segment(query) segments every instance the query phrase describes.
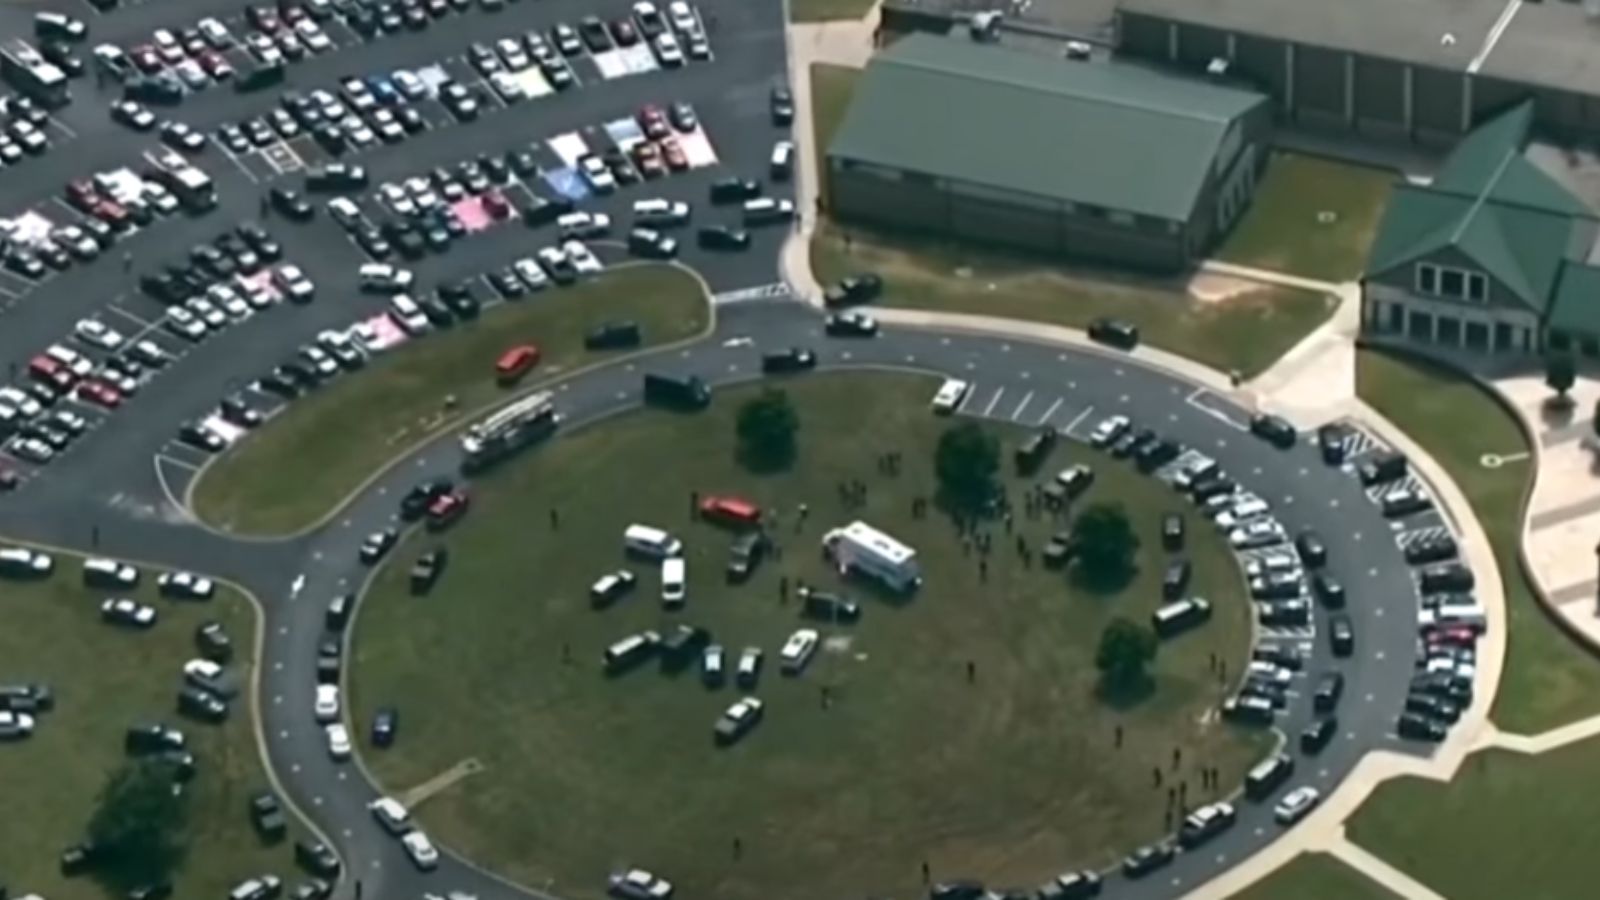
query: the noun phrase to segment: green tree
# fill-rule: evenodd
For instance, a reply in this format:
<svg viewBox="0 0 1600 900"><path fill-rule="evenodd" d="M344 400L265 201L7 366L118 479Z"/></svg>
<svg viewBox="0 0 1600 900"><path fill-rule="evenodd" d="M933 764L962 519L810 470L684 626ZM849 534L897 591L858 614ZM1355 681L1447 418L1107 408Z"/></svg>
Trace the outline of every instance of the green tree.
<svg viewBox="0 0 1600 900"><path fill-rule="evenodd" d="M1131 578L1135 570L1135 558L1140 542L1122 505L1117 503L1098 503L1087 508L1074 521L1072 531L1078 571L1089 586L1105 589L1120 587Z"/></svg>
<svg viewBox="0 0 1600 900"><path fill-rule="evenodd" d="M188 793L178 788L173 764L156 758L140 758L127 763L113 771L99 795L87 831L94 855L92 860L95 874L107 883L122 890L169 880L187 849Z"/></svg>
<svg viewBox="0 0 1600 900"><path fill-rule="evenodd" d="M1565 402L1567 398L1567 392L1574 386L1576 379L1576 364L1573 358L1567 355L1554 355L1546 358L1545 380L1548 387L1555 391L1560 401Z"/></svg>
<svg viewBox="0 0 1600 900"><path fill-rule="evenodd" d="M791 464L797 453L797 438L800 427L798 415L786 391L769 388L742 405L737 416L736 427L739 457L744 464L753 469L766 471L781 469Z"/></svg>
<svg viewBox="0 0 1600 900"><path fill-rule="evenodd" d="M947 429L941 436L936 448L935 471L943 498L961 508L970 511L981 508L995 494L995 479L999 469L1000 448L998 439L974 423L965 423Z"/></svg>
<svg viewBox="0 0 1600 900"><path fill-rule="evenodd" d="M1104 693L1122 696L1136 693L1148 687L1149 679L1146 667L1156 657L1158 642L1154 632L1124 617L1116 617L1109 622L1101 635L1094 662L1101 675L1101 688Z"/></svg>

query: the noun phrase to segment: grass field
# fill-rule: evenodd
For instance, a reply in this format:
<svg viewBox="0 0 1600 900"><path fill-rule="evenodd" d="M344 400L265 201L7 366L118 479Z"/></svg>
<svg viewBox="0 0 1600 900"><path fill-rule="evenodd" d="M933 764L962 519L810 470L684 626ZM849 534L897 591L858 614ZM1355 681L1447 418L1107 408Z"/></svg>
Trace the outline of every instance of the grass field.
<svg viewBox="0 0 1600 900"><path fill-rule="evenodd" d="M194 512L212 526L239 533L280 534L308 526L356 488L375 468L414 442L453 423L444 415L444 398L454 395L459 411L470 412L500 394L491 374L494 361L505 348L529 342L539 345L544 359L524 385L567 372L600 358L583 350L583 333L605 320L629 319L639 322L649 346L694 336L708 326L708 312L700 283L680 270L659 266L639 266L616 270L578 286L490 309L480 320L410 344L372 361L366 370L302 398L211 465L192 492Z"/></svg>
<svg viewBox="0 0 1600 900"><path fill-rule="evenodd" d="M1295 857L1290 863L1244 891L1233 895L1232 900L1394 900L1394 894L1336 858L1323 853L1306 852Z"/></svg>
<svg viewBox="0 0 1600 900"><path fill-rule="evenodd" d="M875 0L789 0L789 15L791 21L797 23L818 22L836 20L859 20L869 12L874 5Z"/></svg>
<svg viewBox="0 0 1600 900"><path fill-rule="evenodd" d="M1358 277L1364 269L1369 249L1398 173L1392 171L1292 153L1274 154L1249 208L1215 255L1221 260L1323 280L1344 281Z"/></svg>
<svg viewBox="0 0 1600 900"><path fill-rule="evenodd" d="M1577 646L1545 615L1520 564L1521 504L1531 473L1528 462L1513 462L1496 469L1484 468L1479 461L1485 452L1508 455L1527 452L1526 439L1512 417L1480 387L1448 371L1366 349L1358 355L1357 376L1359 396L1403 429L1441 463L1465 494L1491 542L1503 582L1509 619L1507 658L1491 718L1500 729L1517 733L1536 733L1600 712L1600 664Z"/></svg>
<svg viewBox="0 0 1600 900"><path fill-rule="evenodd" d="M824 171L821 162L833 137L844 118L857 81L862 73L862 69L814 62L810 69L810 96L812 107L813 148L817 159L816 172Z"/></svg>
<svg viewBox="0 0 1600 900"><path fill-rule="evenodd" d="M267 786L252 728L247 691L235 704L230 720L220 727L191 723L175 715L174 702L184 662L195 656L192 634L197 624L210 618L222 623L234 641L237 658L249 659L255 620L243 596L224 592L209 604L183 604L153 599L153 589L135 595L158 606L160 619L148 633L122 630L100 622L98 606L104 594L80 586L77 560L58 556L56 577L46 583L4 584L4 628L0 628L0 682L46 682L56 691L57 709L40 715L32 738L0 746L0 778L8 813L0 819L0 874L15 896L34 892L55 900L109 900L109 894L87 877L64 879L56 864L61 850L81 840L106 776L123 761L123 735L131 724L161 721L184 728L199 766L193 787L190 854L176 882L176 897L223 897L236 882L255 873L274 871L292 885L290 853L283 847L268 850L258 843L246 815L248 796ZM232 667L243 685L248 683L248 668L242 661Z"/></svg>
<svg viewBox="0 0 1600 900"><path fill-rule="evenodd" d="M1452 782L1444 784L1411 778L1384 783L1347 824L1350 837L1450 900L1500 900L1517 896L1547 900L1577 900L1595 896L1596 863L1590 837L1600 838L1591 796L1583 785L1600 784L1600 740L1592 739L1534 757L1503 751L1480 752L1469 757Z"/></svg>
<svg viewBox="0 0 1600 900"><path fill-rule="evenodd" d="M1224 371L1237 371L1247 378L1262 371L1333 313L1335 300L1327 295L1274 286L1255 287L1223 300L1203 302L1177 288L1134 281L1114 281L968 247L872 234L831 224L817 233L812 244L813 271L822 284L861 270L877 271L884 279L883 305L1029 320L1082 329L1097 317L1112 316L1137 324L1144 342Z"/></svg>
<svg viewBox="0 0 1600 900"><path fill-rule="evenodd" d="M785 474L750 476L733 461L733 419L752 387L722 391L709 410L692 417L644 411L565 437L477 483L473 512L446 537L452 565L430 597L411 597L403 584L411 558L440 539L415 537L397 549L361 606L352 669L352 708L362 721L379 705L398 702L407 732L394 749L365 757L387 789L398 794L471 757L486 769L426 801L418 816L440 840L495 870L576 897L598 897L605 872L625 862L648 866L675 880L682 895L740 900L786 896L914 895L926 860L936 877L974 874L999 883L1036 883L1072 865L1102 864L1161 833L1166 791L1152 788L1152 766L1167 770L1168 785L1202 765L1220 766L1229 785L1265 750L1265 735L1238 733L1203 716L1220 696L1208 668L1212 652L1237 661L1247 648L1249 624L1236 569L1219 536L1198 526L1189 534L1197 592L1221 601L1212 623L1161 648L1153 697L1116 712L1094 696L1092 658L1102 625L1115 613L1145 621L1159 594L1158 518L1177 503L1166 488L1101 459L1092 496L1125 500L1143 541L1137 579L1115 596L1085 595L1057 573L1022 565L1014 542L1020 534L1037 550L1057 524L1021 516L1020 481L1007 478L1019 515L1012 536L995 523L986 579L943 516L911 517L912 500L931 491L932 445L947 422L926 411L935 380L901 375L829 375L788 382L801 422L799 461ZM671 528L688 545L689 599L678 619L707 627L734 654L751 643L765 648L765 722L738 747L713 749L710 726L739 692L705 689L694 670L673 677L651 665L613 680L601 676L600 651L623 635L677 621L660 611L654 567L640 566L638 592L602 613L588 608L588 585L624 563L619 537L631 521ZM823 627L826 647L801 679L778 676L776 651L799 622L795 601L781 602L779 578L840 585L817 551L821 532L860 516L918 548L928 583L911 601L882 599L855 582L840 588L865 607L857 626ZM728 535L690 517L691 491L738 493L762 504L783 551L743 587L724 583ZM867 484L865 508L846 510L837 488L855 478ZM875 461L892 450L904 454L899 476L879 473ZM1075 446L1056 450L1047 471L1090 454ZM1182 774L1168 769L1174 747L1183 748Z"/></svg>

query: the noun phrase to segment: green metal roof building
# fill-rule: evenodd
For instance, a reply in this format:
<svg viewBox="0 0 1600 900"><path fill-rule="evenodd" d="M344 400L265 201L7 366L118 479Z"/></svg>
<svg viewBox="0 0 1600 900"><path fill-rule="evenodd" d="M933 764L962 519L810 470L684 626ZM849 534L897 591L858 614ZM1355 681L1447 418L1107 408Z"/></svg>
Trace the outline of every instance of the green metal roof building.
<svg viewBox="0 0 1600 900"><path fill-rule="evenodd" d="M1363 287L1363 322L1367 332L1451 347L1503 353L1534 353L1577 346L1591 354L1600 353L1600 247L1600 219L1580 198L1524 155L1534 111L1530 100L1479 126L1457 145L1429 185L1398 184L1373 243Z"/></svg>
<svg viewBox="0 0 1600 900"><path fill-rule="evenodd" d="M836 218L1152 268L1176 269L1201 256L1246 207L1265 157L1270 113L1263 95L1117 62L1079 62L953 37L913 33L877 54L868 66L840 128L826 151L825 200Z"/></svg>

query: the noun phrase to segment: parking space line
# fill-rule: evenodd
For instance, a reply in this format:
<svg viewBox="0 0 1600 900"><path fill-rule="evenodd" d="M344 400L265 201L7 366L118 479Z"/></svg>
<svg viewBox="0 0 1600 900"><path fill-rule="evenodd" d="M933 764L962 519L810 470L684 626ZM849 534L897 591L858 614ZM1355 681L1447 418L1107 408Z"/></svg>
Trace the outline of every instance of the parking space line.
<svg viewBox="0 0 1600 900"><path fill-rule="evenodd" d="M250 170L237 155L226 147L219 145L217 149L221 152L223 156L236 166L252 183L259 184L260 180L257 175Z"/></svg>
<svg viewBox="0 0 1600 900"><path fill-rule="evenodd" d="M107 311L120 316L132 322L142 330L141 334L157 326L148 320L114 303L106 307Z"/></svg>
<svg viewBox="0 0 1600 900"><path fill-rule="evenodd" d="M1094 408L1092 405L1084 409L1075 417L1070 421L1066 427L1062 429L1062 433L1067 434L1070 438L1074 429L1086 418L1090 415Z"/></svg>
<svg viewBox="0 0 1600 900"><path fill-rule="evenodd" d="M988 417L992 412L1005 392L1004 386L998 388L981 415Z"/></svg>
<svg viewBox="0 0 1600 900"><path fill-rule="evenodd" d="M1058 397L1046 410L1039 418L1035 424L1042 426L1052 417L1057 410L1064 402L1064 398Z"/></svg>
<svg viewBox="0 0 1600 900"><path fill-rule="evenodd" d="M1022 399L1015 409L1010 420L1014 422L1019 420L1024 410L1032 399L1034 395L1034 391L1029 391Z"/></svg>

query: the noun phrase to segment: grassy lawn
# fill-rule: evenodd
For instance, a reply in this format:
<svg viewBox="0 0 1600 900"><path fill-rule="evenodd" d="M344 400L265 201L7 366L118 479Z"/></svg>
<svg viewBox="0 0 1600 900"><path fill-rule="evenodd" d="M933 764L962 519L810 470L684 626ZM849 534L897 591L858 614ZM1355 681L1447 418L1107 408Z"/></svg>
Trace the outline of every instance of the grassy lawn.
<svg viewBox="0 0 1600 900"><path fill-rule="evenodd" d="M1297 856L1288 864L1244 891L1233 895L1232 900L1343 900L1394 900L1395 895L1338 859L1323 853L1306 852Z"/></svg>
<svg viewBox="0 0 1600 900"><path fill-rule="evenodd" d="M835 20L859 20L872 9L875 0L790 0L789 7L790 20L797 23L816 22Z"/></svg>
<svg viewBox="0 0 1600 900"><path fill-rule="evenodd" d="M810 97L817 173L824 171L823 162L827 148L842 122L849 105L857 81L862 73L862 69L814 62L810 69Z"/></svg>
<svg viewBox="0 0 1600 900"><path fill-rule="evenodd" d="M1277 153L1271 160L1248 211L1216 254L1221 260L1323 280L1344 281L1358 277L1365 266L1369 247L1398 174L1392 171L1293 153ZM1324 213L1331 214L1331 221L1320 221Z"/></svg>
<svg viewBox="0 0 1600 900"><path fill-rule="evenodd" d="M1475 384L1450 372L1365 349L1357 359L1358 392L1363 399L1403 429L1441 463L1469 500L1493 547L1504 585L1509 621L1507 657L1491 718L1500 729L1518 733L1536 733L1600 712L1600 663L1579 648L1548 618L1536 598L1519 561L1520 507L1531 473L1526 462L1489 469L1479 464L1483 453L1511 454L1527 452L1526 440L1510 414Z"/></svg>
<svg viewBox="0 0 1600 900"><path fill-rule="evenodd" d="M1103 625L1114 613L1145 621L1159 594L1158 518L1176 502L1166 488L1102 459L1092 496L1123 500L1143 541L1136 580L1115 595L1089 595L1058 574L1022 565L1014 541L1022 535L1036 551L1061 523L1022 516L1018 479L1006 481L1019 513L1011 535L995 522L987 578L944 516L911 517L912 500L931 491L932 446L946 423L926 410L936 381L907 375L807 376L786 384L801 419L800 460L784 474L752 476L733 461L733 420L750 387L721 391L710 409L693 418L642 411L558 440L477 482L473 512L447 536L452 565L430 597L409 597L404 582L411 559L436 540L416 536L398 548L362 603L352 673L352 707L362 722L380 705L398 703L407 731L395 748L366 757L390 792L402 792L471 757L485 768L427 800L417 813L434 835L492 869L573 897L598 898L605 873L621 863L644 864L675 880L682 895L747 900L785 896L914 895L925 859L936 877L973 874L1004 883L1037 883L1071 865L1102 864L1162 832L1165 798L1151 774L1182 746L1185 779L1200 765L1220 766L1229 785L1265 750L1264 735L1239 733L1206 717L1219 695L1208 669L1212 653L1237 661L1246 650L1250 626L1235 567L1218 534L1196 526L1189 535L1197 592L1218 602L1214 621L1160 650L1153 696L1117 711L1094 697L1092 657ZM600 650L623 635L679 621L703 625L734 655L747 644L765 648L765 720L740 746L714 749L710 726L740 692L704 689L694 669L672 677L652 665L611 680L600 673ZM881 598L858 583L843 585L816 551L823 530L862 517L917 548L928 583L911 601ZM681 615L661 612L655 567L638 566L638 591L602 613L588 607L588 585L624 562L619 536L632 521L673 529L687 544L689 599ZM783 550L742 587L724 583L728 535L689 516L692 491L738 493L763 505ZM776 652L799 621L795 600L781 601L779 577L842 589L865 607L856 626L822 627L825 647L801 678L779 677ZM868 485L864 508L846 509L838 487L856 478ZM903 453L900 475L883 475L875 462L890 450ZM1048 471L1088 451L1058 447ZM996 430L1011 446L1020 432Z"/></svg>
<svg viewBox="0 0 1600 900"><path fill-rule="evenodd" d="M1114 316L1139 326L1143 342L1182 355L1222 371L1237 370L1247 378L1265 369L1334 312L1335 299L1321 294L1273 286L1251 287L1225 299L1200 301L1174 286L1090 277L1067 270L956 244L885 236L831 225L818 231L812 245L812 266L818 281L825 284L856 271L872 270L884 277L883 305L1014 318L1082 329L1101 316Z"/></svg>
<svg viewBox="0 0 1600 900"><path fill-rule="evenodd" d="M1348 825L1350 837L1450 900L1496 900L1513 897L1570 900L1594 896L1596 867L1590 836L1600 840L1591 796L1582 786L1600 783L1600 741L1590 739L1535 758L1501 750L1472 754L1449 785L1412 778L1387 782L1361 807Z"/></svg>
<svg viewBox="0 0 1600 900"><path fill-rule="evenodd" d="M248 691L236 701L229 721L220 727L188 722L175 715L174 702L184 662L195 656L192 635L197 624L211 618L224 624L241 657L248 658L256 621L243 597L225 592L209 604L183 604L154 599L153 589L136 595L157 605L160 619L148 633L122 630L100 622L98 606L104 594L80 586L77 559L58 556L56 577L46 583L4 584L5 627L0 630L0 682L46 682L56 691L56 710L40 714L32 738L0 746L0 779L9 813L0 820L0 872L15 896L33 892L58 900L100 900L111 896L88 877L67 880L58 873L57 857L64 848L82 839L104 779L122 762L124 729L136 723L162 721L183 728L199 764L193 786L190 854L176 880L176 897L222 897L239 880L268 870L288 877L291 865L287 849L261 847L245 815L249 795L266 787L248 706ZM243 662L234 665L242 684L249 681Z"/></svg>
<svg viewBox="0 0 1600 900"><path fill-rule="evenodd" d="M583 351L583 333L605 320L631 319L641 324L647 344L660 344L693 336L708 326L708 311L699 283L680 270L657 266L636 266L614 271L581 285L490 309L480 320L405 346L373 361L365 371L302 398L209 467L192 493L195 512L214 527L241 533L270 534L290 532L311 524L362 482L380 464L424 436L456 423L443 414L444 397L456 396L459 410L471 412L500 393L492 377L493 361L508 347L532 341L542 349L543 362L524 384L568 372L600 357Z"/></svg>

